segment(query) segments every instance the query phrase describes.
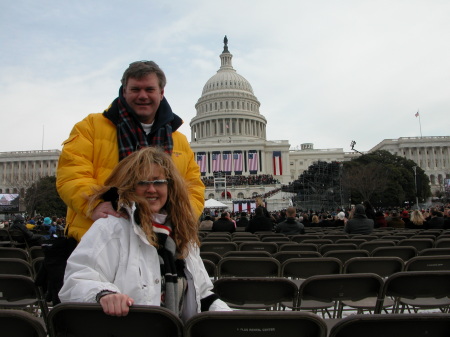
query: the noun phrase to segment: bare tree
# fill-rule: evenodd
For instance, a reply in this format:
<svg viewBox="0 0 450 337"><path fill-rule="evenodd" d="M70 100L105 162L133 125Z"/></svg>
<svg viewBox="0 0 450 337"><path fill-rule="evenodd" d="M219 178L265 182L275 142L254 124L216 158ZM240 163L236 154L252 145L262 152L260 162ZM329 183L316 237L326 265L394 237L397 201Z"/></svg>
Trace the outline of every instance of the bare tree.
<svg viewBox="0 0 450 337"><path fill-rule="evenodd" d="M375 163L370 163L365 165L355 165L350 167L346 167L342 176L342 186L347 189L357 193L361 196L362 200L370 201L375 194L384 192L387 188L388 184L388 174L386 169L382 165Z"/></svg>

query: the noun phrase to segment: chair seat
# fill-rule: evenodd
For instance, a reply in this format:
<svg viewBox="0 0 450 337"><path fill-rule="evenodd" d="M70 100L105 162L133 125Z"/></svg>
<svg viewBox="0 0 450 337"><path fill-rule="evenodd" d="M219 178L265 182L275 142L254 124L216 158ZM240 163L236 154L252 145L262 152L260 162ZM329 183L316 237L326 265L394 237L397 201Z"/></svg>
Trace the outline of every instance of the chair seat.
<svg viewBox="0 0 450 337"><path fill-rule="evenodd" d="M401 298L399 299L399 303L407 305L414 307L419 307L422 309L431 309L445 307L450 305L450 298L446 297L438 299L434 298L421 298L411 299Z"/></svg>
<svg viewBox="0 0 450 337"><path fill-rule="evenodd" d="M37 303L38 301L35 299L23 299L19 300L11 301L4 300L0 300L0 307L24 307L33 305Z"/></svg>
<svg viewBox="0 0 450 337"><path fill-rule="evenodd" d="M369 297L362 300L356 301L347 300L342 302L344 305L349 307L362 310L367 309L373 309L375 306L377 299L376 297ZM391 307L395 304L394 300L385 297L382 308L386 308Z"/></svg>

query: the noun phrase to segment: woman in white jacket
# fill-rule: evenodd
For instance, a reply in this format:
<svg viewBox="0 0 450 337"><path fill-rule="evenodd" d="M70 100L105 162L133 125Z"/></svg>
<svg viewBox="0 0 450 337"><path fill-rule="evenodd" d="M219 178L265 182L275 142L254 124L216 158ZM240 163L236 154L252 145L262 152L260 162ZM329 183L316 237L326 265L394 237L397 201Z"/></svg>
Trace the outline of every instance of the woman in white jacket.
<svg viewBox="0 0 450 337"><path fill-rule="evenodd" d="M198 312L210 310L232 310L211 291L212 285L199 254L199 243L197 233L197 220L189 202L186 184L175 167L170 157L159 149L148 147L134 153L122 160L107 179L104 187L98 190L90 199L91 210L101 201L111 201L118 211L125 215L120 218L110 216L97 220L84 236L68 260L63 285L59 295L62 302L99 302L107 315L124 316L128 314L130 306L134 304L151 305L161 305L171 310L185 320Z"/></svg>

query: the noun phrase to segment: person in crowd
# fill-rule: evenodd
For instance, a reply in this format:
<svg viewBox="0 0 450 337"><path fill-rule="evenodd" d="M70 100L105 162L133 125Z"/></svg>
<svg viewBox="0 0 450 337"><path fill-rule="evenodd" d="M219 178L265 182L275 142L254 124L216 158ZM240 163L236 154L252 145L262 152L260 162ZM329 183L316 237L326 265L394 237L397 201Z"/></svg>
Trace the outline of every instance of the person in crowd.
<svg viewBox="0 0 450 337"><path fill-rule="evenodd" d="M334 221L334 225L337 227L344 227L347 221L346 216L345 218L345 213L342 211L336 215L336 220Z"/></svg>
<svg viewBox="0 0 450 337"><path fill-rule="evenodd" d="M387 225L388 227L401 228L405 228L405 224L403 220L400 217L399 212L395 209L391 211L390 217L387 221Z"/></svg>
<svg viewBox="0 0 450 337"><path fill-rule="evenodd" d="M387 222L384 213L381 211L377 211L375 214L374 223L374 227L377 228L382 228L387 227Z"/></svg>
<svg viewBox="0 0 450 337"><path fill-rule="evenodd" d="M274 222L276 221L274 217L269 213L266 207L264 202L261 197L256 197L255 200L256 209L259 209L258 208L262 209L264 216L265 216L270 219L271 219L272 222ZM256 210L255 209L255 214L256 212Z"/></svg>
<svg viewBox="0 0 450 337"><path fill-rule="evenodd" d="M277 224L275 227L275 232L280 233L287 235L304 234L304 232L305 234L304 225L297 220L296 215L296 209L293 207L288 207L286 211L286 220L282 222Z"/></svg>
<svg viewBox="0 0 450 337"><path fill-rule="evenodd" d="M200 222L199 229L200 230L205 230L210 231L212 229L213 223L211 216L207 215L208 216L205 216L204 220Z"/></svg>
<svg viewBox="0 0 450 337"><path fill-rule="evenodd" d="M228 212L222 212L220 218L215 221L214 222L212 226L212 231L215 232L227 232L232 233L236 231L236 226L230 218L230 216Z"/></svg>
<svg viewBox="0 0 450 337"><path fill-rule="evenodd" d="M375 215L376 213L370 201L367 200L363 202L363 205L365 208L366 215L368 219L375 219Z"/></svg>
<svg viewBox="0 0 450 337"><path fill-rule="evenodd" d="M87 197L92 193L92 187L101 187L119 161L125 158L138 149L149 146L160 147L171 155L188 188L191 202L198 219L202 213L204 204L204 186L200 178L200 171L186 136L177 131L184 121L174 113L165 97L166 75L154 61L138 61L130 64L123 74L118 96L104 112L91 114L74 126L69 137L65 142L58 162L56 186L59 194L68 207L66 222L66 233L79 241L95 220L109 215L120 216L108 201L98 200L94 211L87 215Z"/></svg>
<svg viewBox="0 0 450 337"><path fill-rule="evenodd" d="M16 215L13 221L13 223L10 227L10 230L18 230L23 233L24 238L29 246L39 246L45 242L46 238L40 234L36 234L31 231L26 227L25 223L25 219L20 215Z"/></svg>
<svg viewBox="0 0 450 337"><path fill-rule="evenodd" d="M255 214L249 222L249 224L244 231L253 233L258 232L269 231L273 231L273 224L272 220L265 216L263 210L263 208L257 208L259 207L255 208Z"/></svg>
<svg viewBox="0 0 450 337"><path fill-rule="evenodd" d="M415 211L412 211L410 217L410 221L406 223L406 228L413 229L425 229L427 226L427 224L423 215L421 211L417 210L413 210Z"/></svg>
<svg viewBox="0 0 450 337"><path fill-rule="evenodd" d="M313 214L311 218L311 220L310 224L312 227L316 227L319 226L319 219L318 215L314 214Z"/></svg>
<svg viewBox="0 0 450 337"><path fill-rule="evenodd" d="M285 221L287 217L286 212L285 210L281 210L279 213L279 215L276 220L276 222L277 224Z"/></svg>
<svg viewBox="0 0 450 337"><path fill-rule="evenodd" d="M443 215L440 211L436 210L433 210L431 214L431 216L430 220L427 221L426 228L429 229L444 229L444 225L445 223Z"/></svg>
<svg viewBox="0 0 450 337"><path fill-rule="evenodd" d="M50 217L45 217L43 221L43 225L45 229L48 234L44 235L48 238L53 237L51 236L56 235L56 223L55 225Z"/></svg>
<svg viewBox="0 0 450 337"><path fill-rule="evenodd" d="M230 310L228 306L212 292L213 286L202 262L199 252L198 227L196 211L192 207L183 177L176 168L170 156L157 148L147 147L128 156L120 162L105 181L104 186L91 195L89 209L94 210L99 200L110 200L117 213L126 213L127 217L116 217L112 215L96 220L68 259L64 279L64 284L58 295L62 302L99 302L106 314L114 316L126 316L132 304L161 306L170 310L185 321L200 311L213 311Z"/></svg>
<svg viewBox="0 0 450 337"><path fill-rule="evenodd" d="M237 219L236 223L236 227L241 227L246 228L248 226L249 222L248 218L247 217L247 213L245 212L241 212L241 214L239 218Z"/></svg>
<svg viewBox="0 0 450 337"><path fill-rule="evenodd" d="M410 223L410 214L407 209L403 210L400 214L402 220L405 224L405 228L410 228L408 227Z"/></svg>
<svg viewBox="0 0 450 337"><path fill-rule="evenodd" d="M351 234L363 234L367 235L372 233L374 228L374 220L367 218L364 206L361 204L357 204L353 210L352 209L352 214L346 225L344 229L346 233Z"/></svg>

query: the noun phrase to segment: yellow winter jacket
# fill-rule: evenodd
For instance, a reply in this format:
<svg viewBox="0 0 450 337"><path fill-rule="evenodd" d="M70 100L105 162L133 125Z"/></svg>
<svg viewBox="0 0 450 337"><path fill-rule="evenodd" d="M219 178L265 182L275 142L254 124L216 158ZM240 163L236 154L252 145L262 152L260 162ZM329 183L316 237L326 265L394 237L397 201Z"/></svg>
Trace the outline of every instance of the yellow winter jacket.
<svg viewBox="0 0 450 337"><path fill-rule="evenodd" d="M89 115L74 126L69 137L65 142L58 162L56 186L59 194L68 207L66 222L68 226L68 236L74 237L78 242L94 222L87 216L88 196L92 194L95 187L102 186L119 160L117 133L116 126L101 113L95 113ZM194 155L185 135L175 130L172 135L173 139L173 148L172 157L176 166L186 181L190 194L191 204L199 217L204 205L204 186L200 178L199 168L195 160Z"/></svg>

